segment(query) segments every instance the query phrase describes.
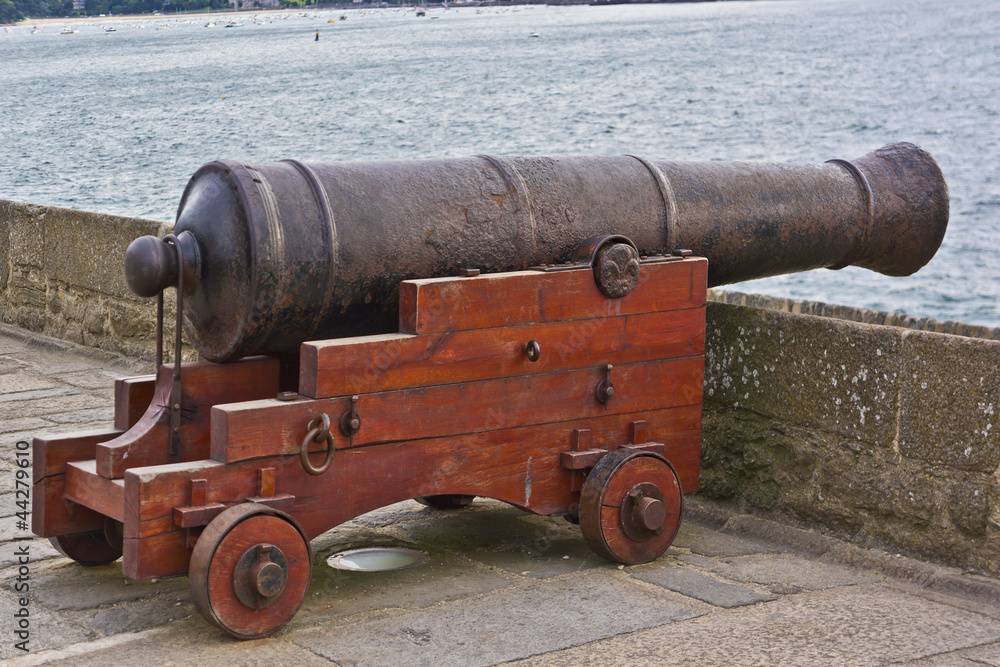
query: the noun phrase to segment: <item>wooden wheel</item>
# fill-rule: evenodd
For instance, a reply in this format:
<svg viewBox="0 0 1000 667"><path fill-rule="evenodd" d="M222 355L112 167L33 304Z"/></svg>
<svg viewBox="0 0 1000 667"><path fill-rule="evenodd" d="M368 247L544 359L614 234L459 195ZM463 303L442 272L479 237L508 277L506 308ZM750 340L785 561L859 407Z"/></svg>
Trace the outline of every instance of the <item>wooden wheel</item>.
<svg viewBox="0 0 1000 667"><path fill-rule="evenodd" d="M472 495L446 494L444 495L436 495L414 498L415 501L425 506L439 510L453 510L462 509L468 506L476 497Z"/></svg>
<svg viewBox="0 0 1000 667"><path fill-rule="evenodd" d="M284 513L262 505L247 503L229 508L210 522L194 546L189 571L189 584L196 607L205 619L237 638L248 639L264 637L278 630L294 616L303 601L311 579L311 547L303 530L293 518Z"/></svg>
<svg viewBox="0 0 1000 667"><path fill-rule="evenodd" d="M585 482L581 493L580 526L586 542L597 554L612 561L631 565L651 562L657 558L669 547L680 525L683 502L683 495L676 471L664 457L651 452L638 452L620 448L605 455L595 466Z"/></svg>
<svg viewBox="0 0 1000 667"><path fill-rule="evenodd" d="M50 538L50 542L60 553L82 565L90 567L109 564L121 558L123 551L121 536L121 523L109 518L105 520L105 529L81 533L66 535Z"/></svg>

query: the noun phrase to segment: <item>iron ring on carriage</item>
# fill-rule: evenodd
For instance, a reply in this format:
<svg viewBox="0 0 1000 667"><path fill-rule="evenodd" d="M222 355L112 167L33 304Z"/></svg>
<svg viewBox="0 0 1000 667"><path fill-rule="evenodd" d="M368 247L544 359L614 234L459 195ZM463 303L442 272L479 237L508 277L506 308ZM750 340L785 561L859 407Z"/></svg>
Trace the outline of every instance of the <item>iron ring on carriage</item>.
<svg viewBox="0 0 1000 667"><path fill-rule="evenodd" d="M300 449L300 461L305 471L311 475L317 476L327 471L332 463L334 451L334 443L330 428L330 417L324 413L310 421L307 427L308 431ZM322 464L318 467L314 466L309 459L310 447L312 443L318 443L324 440L327 444L326 454Z"/></svg>

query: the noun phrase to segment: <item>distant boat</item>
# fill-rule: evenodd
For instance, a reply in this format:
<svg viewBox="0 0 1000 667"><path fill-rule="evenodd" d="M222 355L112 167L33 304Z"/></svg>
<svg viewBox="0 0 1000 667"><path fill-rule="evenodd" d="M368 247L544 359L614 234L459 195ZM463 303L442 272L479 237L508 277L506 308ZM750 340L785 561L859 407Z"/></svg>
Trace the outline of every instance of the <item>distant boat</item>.
<svg viewBox="0 0 1000 667"><path fill-rule="evenodd" d="M426 11L422 8L418 9L417 8L416 15L418 17L422 17L426 16Z"/></svg>
<svg viewBox="0 0 1000 667"><path fill-rule="evenodd" d="M216 23L210 21L206 23L204 27L216 27Z"/></svg>
<svg viewBox="0 0 1000 667"><path fill-rule="evenodd" d="M231 21L223 27L229 28L236 27L243 27L245 23L236 23Z"/></svg>
<svg viewBox="0 0 1000 667"><path fill-rule="evenodd" d="M35 27L31 32L31 34L38 34L43 30L39 27Z"/></svg>
<svg viewBox="0 0 1000 667"><path fill-rule="evenodd" d="M108 27L106 28L105 29L105 33L107 33L116 32L116 28L112 27Z"/></svg>
<svg viewBox="0 0 1000 667"><path fill-rule="evenodd" d="M69 26L66 26L61 32L60 34L74 34L79 32L80 31Z"/></svg>

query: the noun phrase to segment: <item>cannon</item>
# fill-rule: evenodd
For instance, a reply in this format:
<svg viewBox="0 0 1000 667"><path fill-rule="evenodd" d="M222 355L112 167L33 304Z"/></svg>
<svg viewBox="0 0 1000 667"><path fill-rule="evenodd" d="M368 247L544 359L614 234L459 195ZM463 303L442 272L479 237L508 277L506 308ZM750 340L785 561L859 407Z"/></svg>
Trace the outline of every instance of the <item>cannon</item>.
<svg viewBox="0 0 1000 667"><path fill-rule="evenodd" d="M159 297L156 375L116 380L114 429L34 439L34 530L84 566L122 560L125 575L137 579L187 574L196 606L206 619L239 639L265 636L284 626L298 610L312 578L311 538L368 511L413 498L437 509L461 508L478 496L494 498L533 513L568 517L596 553L616 563L652 562L668 548L681 522L684 495L697 491L700 453L706 287L790 272L855 265L890 275L908 275L929 262L942 241L948 218L948 189L932 156L912 144L891 144L852 161L834 160L821 164L677 163L633 157L504 157L332 164L211 162L194 173L181 199L173 234L135 240L125 255L126 280L138 296ZM163 292L172 286L178 300L173 363L163 363ZM180 363L182 327L201 359Z"/></svg>

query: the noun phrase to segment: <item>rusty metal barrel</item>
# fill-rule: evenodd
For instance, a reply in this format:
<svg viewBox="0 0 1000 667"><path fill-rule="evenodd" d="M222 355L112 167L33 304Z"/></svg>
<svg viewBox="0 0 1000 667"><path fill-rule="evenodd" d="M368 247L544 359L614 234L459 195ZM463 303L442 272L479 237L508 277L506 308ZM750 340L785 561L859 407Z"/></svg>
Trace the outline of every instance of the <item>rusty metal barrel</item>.
<svg viewBox="0 0 1000 667"><path fill-rule="evenodd" d="M915 145L897 142L853 160L833 160L818 164L658 161L632 156L558 157L473 157L460 159L306 164L293 160L253 165L224 160L206 164L193 175L181 199L174 233L184 255L184 317L187 336L204 358L220 362L258 353L295 351L303 340L396 331L398 283L405 279L454 275L465 266L493 273L570 260L579 242L598 234L621 234L632 240L642 254L658 254L684 248L709 259L709 286L824 267L860 266L888 275L910 275L929 261L940 246L948 221L948 191L940 169L930 155ZM150 296L178 280L177 260L156 238L137 239L126 256L126 276L135 293Z"/></svg>

